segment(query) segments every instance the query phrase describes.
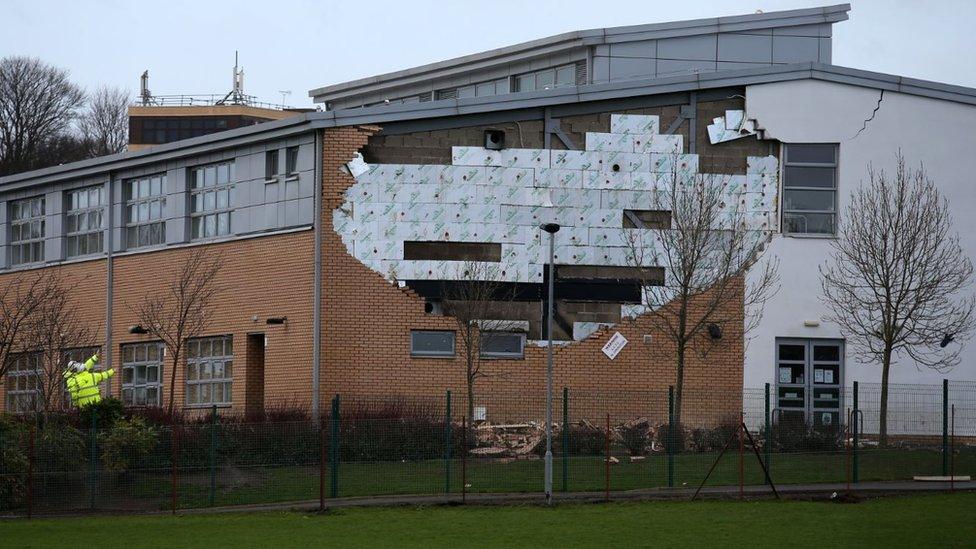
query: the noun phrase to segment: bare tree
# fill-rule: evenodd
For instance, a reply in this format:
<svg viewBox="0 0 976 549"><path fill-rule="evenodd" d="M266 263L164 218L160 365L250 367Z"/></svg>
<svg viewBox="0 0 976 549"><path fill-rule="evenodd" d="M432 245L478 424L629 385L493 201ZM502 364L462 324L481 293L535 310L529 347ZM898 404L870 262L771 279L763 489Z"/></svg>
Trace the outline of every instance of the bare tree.
<svg viewBox="0 0 976 549"><path fill-rule="evenodd" d="M762 209L750 213L745 197L731 187L732 178L697 173L681 155L672 153L662 189L652 194L653 214L648 222L635 215L627 216L634 229L627 231L628 259L638 274L642 297L642 311L654 327L662 331L676 349L675 400L675 423L680 424L683 398L685 368L691 350L705 356L723 333L746 332L759 323L764 303L778 291L778 262L773 258L757 262L772 234ZM755 265L755 271L746 283L746 273Z"/></svg>
<svg viewBox="0 0 976 549"><path fill-rule="evenodd" d="M95 346L97 327L83 322L78 315L77 305L70 297L77 285L68 285L57 273L50 275L49 288L53 291L36 308L30 326L30 336L27 349L38 354L40 364L36 389L37 393L39 411L45 414L63 410L67 402L65 381L63 374L66 368L66 362L71 351L79 348Z"/></svg>
<svg viewBox="0 0 976 549"><path fill-rule="evenodd" d="M124 151L128 140L128 116L129 94L125 89L102 86L90 95L86 109L79 119L79 126L91 156L100 156L118 153Z"/></svg>
<svg viewBox="0 0 976 549"><path fill-rule="evenodd" d="M493 337L499 337L498 332L510 332L517 329L519 322L515 320L504 320L505 317L517 316L517 312L510 309L515 296L514 287L502 281L499 268L486 263L476 262L466 262L459 266L454 280L444 281L442 294L444 313L453 318L464 354L465 375L467 396L467 414L470 419L474 419L475 386L478 380L492 375L484 367L483 349Z"/></svg>
<svg viewBox="0 0 976 549"><path fill-rule="evenodd" d="M898 152L894 177L869 167L869 182L853 191L828 263L820 268L823 292L831 312L830 319L839 325L859 362L881 364L882 373L879 427L879 444L887 444L888 385L891 366L900 358L910 358L918 366L947 372L959 363L962 345L971 335L976 298L966 291L972 281L973 265L960 245L958 233L953 230L948 201L942 196L921 165L916 169L907 167L903 156Z"/></svg>
<svg viewBox="0 0 976 549"><path fill-rule="evenodd" d="M222 264L221 256L200 248L191 251L181 266L176 269L168 287L145 295L141 303L133 309L141 326L151 335L163 342L172 364L169 393L168 412L173 414L176 377L176 373L180 366L184 346L187 339L202 335L208 326L212 315L209 306L221 290L216 279Z"/></svg>
<svg viewBox="0 0 976 549"><path fill-rule="evenodd" d="M46 64L35 57L11 56L0 59L0 176L44 166L45 159L39 157L38 150L43 144L56 136L67 133L78 109L84 103L84 91L68 80L68 71Z"/></svg>
<svg viewBox="0 0 976 549"><path fill-rule="evenodd" d="M0 378L4 377L17 355L33 348L33 338L39 309L62 292L59 280L50 269L37 272L17 275L0 287Z"/></svg>

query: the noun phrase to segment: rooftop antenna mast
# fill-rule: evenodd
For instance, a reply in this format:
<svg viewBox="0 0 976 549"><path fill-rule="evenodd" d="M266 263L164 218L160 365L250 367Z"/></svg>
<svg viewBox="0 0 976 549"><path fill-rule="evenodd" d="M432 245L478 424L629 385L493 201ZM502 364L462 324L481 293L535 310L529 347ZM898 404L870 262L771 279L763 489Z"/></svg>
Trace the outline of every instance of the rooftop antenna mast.
<svg viewBox="0 0 976 549"><path fill-rule="evenodd" d="M243 68L238 69L238 51L235 50L235 64L233 70L233 75L232 90L221 100L217 102L218 105L230 103L231 104L245 104L247 103L243 88L244 86L244 73Z"/></svg>
<svg viewBox="0 0 976 549"><path fill-rule="evenodd" d="M148 87L149 75L148 70L145 70L140 77L140 93L141 101L143 106L148 106L154 103L154 101L151 92Z"/></svg>

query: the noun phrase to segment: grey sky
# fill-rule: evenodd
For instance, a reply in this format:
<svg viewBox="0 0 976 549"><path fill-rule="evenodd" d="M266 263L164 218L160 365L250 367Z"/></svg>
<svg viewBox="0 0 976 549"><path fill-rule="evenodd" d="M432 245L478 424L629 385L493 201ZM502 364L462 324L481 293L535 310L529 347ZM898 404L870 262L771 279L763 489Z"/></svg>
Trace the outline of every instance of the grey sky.
<svg viewBox="0 0 976 549"><path fill-rule="evenodd" d="M292 90L285 102L298 106L310 106L309 89L539 38L571 30L670 21L837 4L842 1L790 0L703 0L679 2L591 0L399 1L171 1L152 3L141 1L0 0L0 56L15 54L32 55L70 70L75 81L89 89L104 83L126 87L135 95L142 70L149 69L153 94L224 93L230 89L234 49L239 50L245 73L245 91L265 101L281 102L280 90ZM834 24L833 58L834 64L961 85L976 87L976 37L971 26L976 17L976 0L852 0L851 20Z"/></svg>

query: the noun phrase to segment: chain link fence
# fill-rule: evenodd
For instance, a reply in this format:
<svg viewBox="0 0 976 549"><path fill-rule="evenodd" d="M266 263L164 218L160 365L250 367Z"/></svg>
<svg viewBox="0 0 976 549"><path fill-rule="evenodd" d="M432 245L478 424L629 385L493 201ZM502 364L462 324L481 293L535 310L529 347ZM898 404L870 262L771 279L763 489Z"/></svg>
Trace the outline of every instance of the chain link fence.
<svg viewBox="0 0 976 549"><path fill-rule="evenodd" d="M32 418L7 416L0 419L0 516L27 516L105 511L138 512L252 504L298 502L361 496L446 495L462 500L467 494L541 492L543 488L545 441L545 393L502 393L485 391L469 405L465 397L449 393L437 398L337 395L318 422L294 412L288 420L254 422L212 413L194 420L174 423L161 420L162 415L136 412L101 418L92 413L63 417ZM878 445L880 387L866 384L842 390L837 423L792 421L778 409L769 388L743 390L742 396L689 390L600 394L561 389L554 396L553 456L555 492L601 492L608 498L622 490L697 487L707 478L707 485L764 484L763 462L776 484L908 480L917 475L976 474L976 382L955 382L937 386L891 386L888 407L889 445Z"/></svg>

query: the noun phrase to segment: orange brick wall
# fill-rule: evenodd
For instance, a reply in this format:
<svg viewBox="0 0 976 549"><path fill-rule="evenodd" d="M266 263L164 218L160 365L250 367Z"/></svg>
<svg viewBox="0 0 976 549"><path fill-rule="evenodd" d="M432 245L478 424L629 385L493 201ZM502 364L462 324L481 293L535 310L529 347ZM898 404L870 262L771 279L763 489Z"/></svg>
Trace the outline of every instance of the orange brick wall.
<svg viewBox="0 0 976 549"><path fill-rule="evenodd" d="M449 388L456 396L458 409L464 411L465 367L459 343L456 359L421 359L409 357L411 329L456 329L452 319L424 313L424 300L408 290L398 288L348 254L338 234L331 228L331 211L342 203L342 194L355 180L339 168L364 146L375 128L339 128L325 130L323 157L323 252L324 262L322 380L323 402L332 394L352 395L397 394L439 397ZM554 351L554 387L570 387L572 400L596 418L606 413L621 417L666 414L667 388L675 380L675 351L662 332L653 330L647 318L638 318ZM723 338L704 358L692 351L686 365L684 414L687 421L710 420L741 410L743 347L741 330L727 330ZM492 360L483 367L491 377L477 381L475 405L487 405L489 419L527 420L544 418L544 404L538 396L544 394L547 355L545 347L527 346L524 360ZM616 330L630 342L613 361L609 360L600 350ZM742 315L741 295L727 306ZM650 335L650 344L644 344L644 334ZM660 397L649 401L648 392Z"/></svg>

